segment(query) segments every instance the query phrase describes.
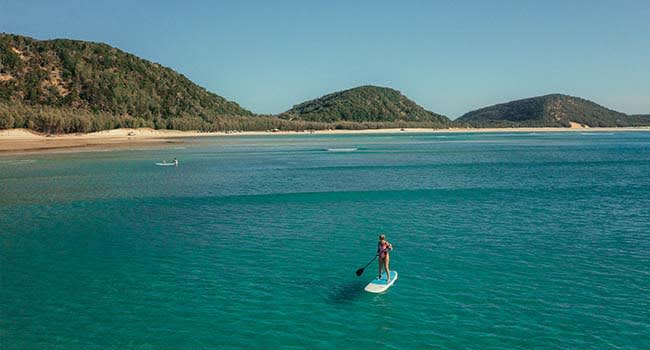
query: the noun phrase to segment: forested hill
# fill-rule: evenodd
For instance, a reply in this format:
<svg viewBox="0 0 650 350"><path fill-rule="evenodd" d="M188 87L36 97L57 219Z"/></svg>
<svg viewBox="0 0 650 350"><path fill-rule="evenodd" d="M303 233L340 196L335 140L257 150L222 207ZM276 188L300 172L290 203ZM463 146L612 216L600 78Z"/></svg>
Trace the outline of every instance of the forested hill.
<svg viewBox="0 0 650 350"><path fill-rule="evenodd" d="M105 44L82 41L61 39L42 41L18 35L0 34L0 127L26 127L49 132L81 132L125 126L148 126L162 128L189 129L206 129L215 128L236 116L252 116L251 112L238 105L206 90L173 70L137 57Z"/></svg>
<svg viewBox="0 0 650 350"><path fill-rule="evenodd" d="M391 123L399 122L406 123L423 123L432 126L447 126L451 123L447 117L428 111L403 95L399 91L389 88L373 86L362 86L351 89L333 93L296 105L291 109L281 114L280 118L324 122L337 122L341 121L366 123L364 122Z"/></svg>
<svg viewBox="0 0 650 350"><path fill-rule="evenodd" d="M623 113L606 108L591 101L577 97L559 94L552 94L543 96L528 98L482 108L465 114L454 121L458 125L468 125L476 127L570 127L572 122L591 127L617 127L649 125L648 120L642 116L629 116Z"/></svg>

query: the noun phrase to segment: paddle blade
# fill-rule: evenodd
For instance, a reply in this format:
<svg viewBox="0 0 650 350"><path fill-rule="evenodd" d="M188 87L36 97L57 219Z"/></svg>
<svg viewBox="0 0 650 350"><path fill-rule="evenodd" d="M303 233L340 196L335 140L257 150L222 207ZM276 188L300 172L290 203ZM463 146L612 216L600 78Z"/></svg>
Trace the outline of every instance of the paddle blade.
<svg viewBox="0 0 650 350"><path fill-rule="evenodd" d="M365 268L361 268L357 270L356 273L357 276L361 276L363 273Z"/></svg>

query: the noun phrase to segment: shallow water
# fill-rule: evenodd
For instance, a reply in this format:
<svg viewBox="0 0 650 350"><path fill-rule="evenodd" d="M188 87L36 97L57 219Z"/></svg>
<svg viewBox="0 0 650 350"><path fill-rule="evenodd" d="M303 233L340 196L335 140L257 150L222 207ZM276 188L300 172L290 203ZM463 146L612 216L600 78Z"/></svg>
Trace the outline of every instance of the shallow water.
<svg viewBox="0 0 650 350"><path fill-rule="evenodd" d="M650 132L626 132L601 134L456 134L320 135L202 138L188 140L188 148L171 149L9 156L0 157L0 340L2 349L237 349L260 348L449 349L650 348ZM360 279L353 273L372 257L380 231L395 245L391 264L400 278L385 294L371 295L362 289L377 273L374 263ZM177 156L181 167L156 167L154 163Z"/></svg>

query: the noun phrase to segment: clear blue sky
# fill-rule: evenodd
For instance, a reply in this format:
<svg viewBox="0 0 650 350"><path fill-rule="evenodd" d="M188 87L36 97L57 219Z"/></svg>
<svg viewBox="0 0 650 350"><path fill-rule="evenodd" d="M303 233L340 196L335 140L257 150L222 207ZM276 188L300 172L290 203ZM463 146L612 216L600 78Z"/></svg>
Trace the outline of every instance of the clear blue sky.
<svg viewBox="0 0 650 350"><path fill-rule="evenodd" d="M38 39L67 38L105 42L126 51L173 68L207 89L232 100L257 113L275 113L283 111L295 104L334 91L365 84L395 87L426 108L453 118L478 107L524 97L557 92L581 96L626 113L650 113L650 1L574 1L568 0L524 1L360 1L356 0L234 1L54 1L0 0L0 31L32 36Z"/></svg>

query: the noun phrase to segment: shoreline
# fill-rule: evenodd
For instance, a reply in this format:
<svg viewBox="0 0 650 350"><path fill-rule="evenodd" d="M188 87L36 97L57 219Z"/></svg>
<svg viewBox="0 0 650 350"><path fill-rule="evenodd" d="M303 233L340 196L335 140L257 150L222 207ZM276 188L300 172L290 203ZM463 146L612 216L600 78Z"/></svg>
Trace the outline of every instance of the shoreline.
<svg viewBox="0 0 650 350"><path fill-rule="evenodd" d="M56 151L74 152L140 148L145 147L155 147L185 144L183 138L204 137L260 136L275 135L326 135L414 133L522 133L577 132L609 132L650 131L650 127L622 127L586 128L582 127L568 128L546 128L529 127L525 128L459 128L437 129L426 128L343 130L284 131L249 131L227 132L210 132L167 130L156 130L148 128L132 129L115 129L83 134L70 134L48 135L25 129L8 129L0 130L0 155L4 155L28 153L42 153Z"/></svg>

